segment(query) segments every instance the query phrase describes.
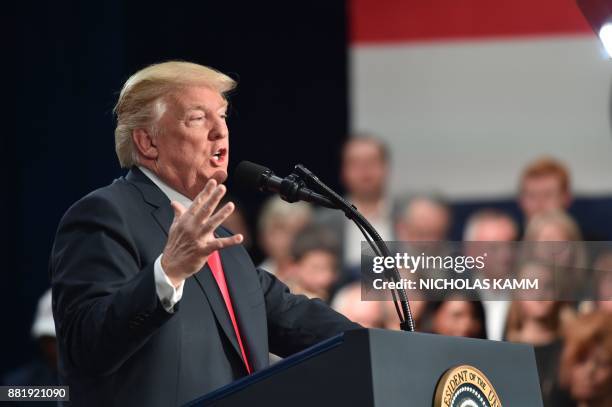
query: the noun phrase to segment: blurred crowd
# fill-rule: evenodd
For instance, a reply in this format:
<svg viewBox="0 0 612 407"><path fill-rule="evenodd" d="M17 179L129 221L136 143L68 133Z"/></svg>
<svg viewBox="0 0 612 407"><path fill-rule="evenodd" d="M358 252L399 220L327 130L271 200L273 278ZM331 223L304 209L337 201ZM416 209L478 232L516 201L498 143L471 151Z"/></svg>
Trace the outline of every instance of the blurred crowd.
<svg viewBox="0 0 612 407"><path fill-rule="evenodd" d="M587 277L583 273L593 270L601 272L601 278L594 276L596 294L581 301L549 297L543 300L505 300L495 299L467 300L448 294L443 302L411 298L410 305L419 331L448 335L527 343L534 346L543 398L545 406L612 406L612 300L612 277L612 252L603 250L589 259L584 253L571 259L574 285ZM276 196L265 203L259 217L256 237L251 240L258 242L266 257L260 266L279 277L294 292L321 299L346 316L366 327L400 329L393 302L364 300L360 281L361 245L363 238L360 231L341 212L314 208L304 203L287 203ZM390 153L384 143L373 137L361 135L349 139L342 149L340 178L347 197L387 241L432 242L448 240L453 223L452 209L444 197L432 192L418 193L403 197L391 197L388 192ZM517 203L523 216L520 220L497 208L481 207L469 216L463 229L463 241L468 242L583 242L585 232L567 211L573 201L570 174L564 163L550 157L541 157L517 172ZM515 264L520 275L541 275L542 262L531 261ZM495 259L502 265L506 259L498 252ZM504 266L495 271L503 276Z"/></svg>
<svg viewBox="0 0 612 407"><path fill-rule="evenodd" d="M449 294L444 301L429 301L424 298L411 299L410 304L418 330L437 334L527 343L534 346L544 406L612 406L612 277L612 251L602 251L595 256L576 256L572 259L577 281L587 278L579 272L591 270L596 295L582 302L549 298L542 300L506 300L494 299L466 300ZM244 235L246 245L257 244L266 256L260 266L287 284L293 292L321 299L352 320L366 327L400 329L395 307L391 301L363 301L360 275L362 234L341 212L314 208L303 202L290 204L274 196L264 204L258 217L257 233L250 233L240 207L224 226ZM343 147L340 178L348 198L387 241L434 242L447 240L454 221L451 207L440 194L426 192L398 198L389 196L387 183L390 169L390 152L384 144L374 137L361 135L350 138ZM517 203L523 215L521 221L498 209L482 207L470 215L463 229L463 241L471 242L582 242L584 232L567 211L572 202L571 177L564 163L549 157L541 157L517 173ZM40 302L32 333L40 345L40 359L4 377L5 384L53 384L57 380L53 322L50 307L50 297L47 292ZM520 263L520 275L538 273L543 264L536 262ZM505 256L498 254L497 260L503 265Z"/></svg>

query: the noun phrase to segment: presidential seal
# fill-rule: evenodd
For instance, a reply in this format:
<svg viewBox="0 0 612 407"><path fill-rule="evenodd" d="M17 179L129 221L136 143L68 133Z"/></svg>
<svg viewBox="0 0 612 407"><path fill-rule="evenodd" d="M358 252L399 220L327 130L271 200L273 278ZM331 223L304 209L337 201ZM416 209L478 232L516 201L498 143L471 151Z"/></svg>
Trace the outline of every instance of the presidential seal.
<svg viewBox="0 0 612 407"><path fill-rule="evenodd" d="M433 407L502 407L501 401L491 383L485 375L481 371L474 367L469 365L460 365L446 371L440 379L437 385L435 394Z"/></svg>

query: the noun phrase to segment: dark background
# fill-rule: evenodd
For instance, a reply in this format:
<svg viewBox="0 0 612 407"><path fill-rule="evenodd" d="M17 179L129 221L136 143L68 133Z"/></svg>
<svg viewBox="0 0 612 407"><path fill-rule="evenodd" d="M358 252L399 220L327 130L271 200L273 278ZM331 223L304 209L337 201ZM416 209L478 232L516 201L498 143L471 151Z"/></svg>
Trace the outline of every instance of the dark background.
<svg viewBox="0 0 612 407"><path fill-rule="evenodd" d="M347 132L347 67L345 2L336 0L286 2L129 1L110 0L102 2L48 2L34 5L26 2L15 5L12 18L15 49L15 80L8 84L15 92L13 126L2 138L3 173L8 186L2 209L8 216L3 242L3 332L0 338L0 374L30 359L34 349L29 333L37 299L49 285L47 264L54 233L60 217L73 202L92 190L105 185L124 173L119 167L114 150L114 121L112 109L124 81L137 70L149 64L171 59L187 60L215 67L238 80L239 85L232 97L229 123L231 134L230 172L243 159L265 164L281 175L287 175L295 164L302 162L332 186L337 187L338 152ZM236 195L251 222L264 196Z"/></svg>

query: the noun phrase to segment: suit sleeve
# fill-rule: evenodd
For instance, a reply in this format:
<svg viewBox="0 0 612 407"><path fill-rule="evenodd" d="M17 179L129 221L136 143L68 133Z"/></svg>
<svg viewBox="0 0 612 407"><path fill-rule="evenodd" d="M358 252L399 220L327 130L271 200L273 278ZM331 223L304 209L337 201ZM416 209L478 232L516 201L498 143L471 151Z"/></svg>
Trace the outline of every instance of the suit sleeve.
<svg viewBox="0 0 612 407"><path fill-rule="evenodd" d="M53 293L53 309L60 349L66 351L73 369L93 375L105 375L115 371L155 333L158 328L174 315L165 311L156 294L154 274L154 264L142 264L126 224L119 211L109 200L99 196L88 196L70 208L60 223L52 252L50 265Z"/></svg>
<svg viewBox="0 0 612 407"><path fill-rule="evenodd" d="M345 331L362 328L359 324L353 322L331 308L319 299L310 299L303 295L295 295L290 292L287 286L271 274L262 269L257 269L258 274L263 291L266 305L270 351L275 354L285 357Z"/></svg>

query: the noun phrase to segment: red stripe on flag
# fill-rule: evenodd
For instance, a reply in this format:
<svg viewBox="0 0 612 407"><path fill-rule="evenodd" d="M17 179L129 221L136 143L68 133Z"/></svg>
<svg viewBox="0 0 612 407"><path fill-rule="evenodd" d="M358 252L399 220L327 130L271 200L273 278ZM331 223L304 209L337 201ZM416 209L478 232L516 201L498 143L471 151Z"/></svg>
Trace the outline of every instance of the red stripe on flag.
<svg viewBox="0 0 612 407"><path fill-rule="evenodd" d="M352 43L374 43L422 41L515 36L564 35L562 34L593 35L593 32L573 0L349 0L350 36Z"/></svg>

